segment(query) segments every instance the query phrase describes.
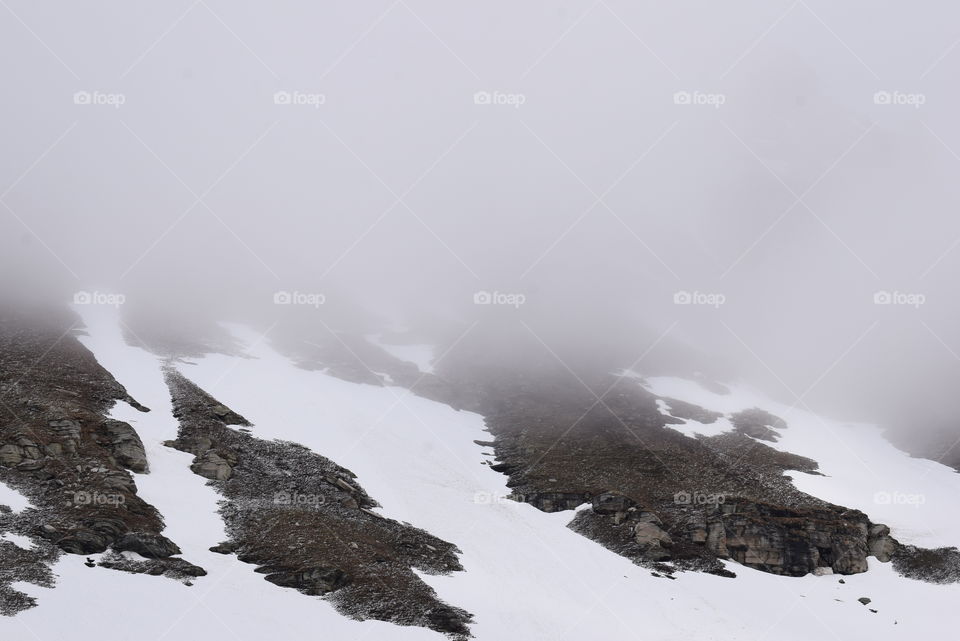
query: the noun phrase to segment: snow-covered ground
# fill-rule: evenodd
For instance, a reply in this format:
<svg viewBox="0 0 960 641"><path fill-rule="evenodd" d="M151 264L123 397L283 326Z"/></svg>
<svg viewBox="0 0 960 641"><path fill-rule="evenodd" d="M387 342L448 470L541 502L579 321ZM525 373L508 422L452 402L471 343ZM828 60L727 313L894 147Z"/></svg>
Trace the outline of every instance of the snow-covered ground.
<svg viewBox="0 0 960 641"><path fill-rule="evenodd" d="M653 377L646 380L648 389L656 394L693 403L726 414L757 406L783 418L789 427L780 431L781 437L777 443L763 442L771 447L817 460L824 476L792 473L794 483L800 490L834 503L863 510L875 522L887 524L900 542L929 547L960 546L960 474L947 466L925 459L913 458L896 448L883 438L880 428L872 425L834 422L802 409L773 401L746 385L730 385L730 394L716 394L694 381L669 377ZM673 426L687 433L715 434L721 422L730 430L729 420L724 418L708 426L689 420L687 425Z"/></svg>
<svg viewBox="0 0 960 641"><path fill-rule="evenodd" d="M734 639L913 639L958 627L959 586L937 586L899 578L889 565L871 561L868 573L845 577L778 577L731 564L737 580L687 572L672 580L661 578L567 529L571 513L547 514L507 499L506 477L482 465L484 449L472 441L489 439L480 416L414 396L404 389L353 384L316 371L300 370L248 330L235 327L230 329L249 347L250 360L214 355L180 367L185 375L252 422L256 437L295 440L355 471L362 486L383 505L383 514L421 527L460 546L465 571L446 576L423 576L445 600L476 615L473 633L479 640ZM181 546L185 558L209 571L190 588L172 580L83 567L82 557L66 555L55 569L60 578L56 589L24 588L39 598L39 607L0 622L0 638L65 639L207 640L212 634L234 639L440 639L438 632L348 620L321 600L268 584L251 566L206 550L223 538L214 492L187 468L191 457L160 445L177 432L157 358L124 344L114 318L85 315L91 335L83 341L134 397L154 410L146 415L121 405L114 413L135 425L147 447L152 472L136 477L142 495L167 515L168 536ZM725 412L758 405L785 416L791 426L777 446L818 459L827 477L794 476L801 488L830 500L862 508L907 542L960 541L949 513L957 507L957 476L931 463L913 460L885 445L874 429L829 424L845 438L847 448L829 440L819 419L802 417L737 387L730 396L709 395L698 386L669 378L650 381L656 392ZM876 491L917 489L927 497L920 507L873 503ZM876 615L856 601L870 596ZM861 453L861 463L848 450Z"/></svg>
<svg viewBox="0 0 960 641"><path fill-rule="evenodd" d="M14 512L18 512L31 504L23 494L1 482L0 483L0 504L9 506Z"/></svg>

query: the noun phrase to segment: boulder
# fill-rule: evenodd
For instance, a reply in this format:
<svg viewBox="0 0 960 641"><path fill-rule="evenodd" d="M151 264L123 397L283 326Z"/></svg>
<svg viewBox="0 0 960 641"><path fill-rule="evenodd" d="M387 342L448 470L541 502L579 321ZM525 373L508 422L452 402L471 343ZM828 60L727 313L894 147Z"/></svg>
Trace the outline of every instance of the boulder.
<svg viewBox="0 0 960 641"><path fill-rule="evenodd" d="M179 547L167 538L159 534L129 532L112 545L115 551L128 551L137 553L144 557L155 559L164 558L181 553Z"/></svg>
<svg viewBox="0 0 960 641"><path fill-rule="evenodd" d="M336 568L318 566L320 567L305 568L294 570L285 569L268 574L265 579L278 586L295 588L309 595L324 595L348 584L350 579L347 574Z"/></svg>

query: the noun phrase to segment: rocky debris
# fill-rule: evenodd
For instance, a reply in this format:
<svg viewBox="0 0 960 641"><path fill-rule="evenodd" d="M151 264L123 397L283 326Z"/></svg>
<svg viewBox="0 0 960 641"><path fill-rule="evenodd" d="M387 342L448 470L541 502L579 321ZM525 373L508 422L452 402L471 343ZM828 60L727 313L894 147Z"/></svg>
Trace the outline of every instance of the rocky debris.
<svg viewBox="0 0 960 641"><path fill-rule="evenodd" d="M861 597L857 599L861 604L866 605L867 605L873 601L870 598L866 597Z"/></svg>
<svg viewBox="0 0 960 641"><path fill-rule="evenodd" d="M128 532L113 544L113 549L119 552L127 551L136 553L146 558L155 559L164 558L180 554L181 550L174 543L164 536L157 534Z"/></svg>
<svg viewBox="0 0 960 641"><path fill-rule="evenodd" d="M194 455L192 471L208 480L224 498L220 509L229 539L210 548L215 553L236 554L239 560L252 564L269 582L328 600L347 616L430 628L460 639L468 637L471 614L445 604L413 570L437 575L462 569L455 546L418 529L386 518L371 511L377 504L360 486L354 474L299 444L282 441L264 441L227 425L249 423L172 368L165 371L176 417L181 422L177 439L166 444Z"/></svg>
<svg viewBox="0 0 960 641"><path fill-rule="evenodd" d="M889 562L893 557L897 550L897 541L890 536L890 529L886 525L880 524L875 524L870 526L868 533L868 546L869 554L875 557L881 562Z"/></svg>
<svg viewBox="0 0 960 641"><path fill-rule="evenodd" d="M781 436L777 430L787 429L787 423L781 418L776 416L765 410L758 408L752 408L735 413L731 415L731 421L736 431L750 437L775 443Z"/></svg>
<svg viewBox="0 0 960 641"><path fill-rule="evenodd" d="M8 587L11 582L24 579L44 586L53 583L49 568L60 553L91 554L104 552L130 532L159 536L164 527L160 513L139 497L132 472L147 472L147 461L142 442L130 425L107 417L115 402L124 401L144 412L148 409L136 402L79 341L73 328L80 320L64 310L44 310L38 313L0 312L0 400L8 409L0 420L0 480L25 495L34 507L2 517L0 528L31 538L34 549L25 555L15 546L0 546L0 567L16 560L18 573L0 572L0 611L8 615L34 603Z"/></svg>
<svg viewBox="0 0 960 641"><path fill-rule="evenodd" d="M960 551L954 547L931 549L919 548L915 546L899 544L894 553L892 559L894 569L902 575L911 578L939 584L953 583L960 582Z"/></svg>
<svg viewBox="0 0 960 641"><path fill-rule="evenodd" d="M206 571L202 568L192 564L181 558L150 558L146 560L132 559L115 552L109 552L103 556L97 565L101 567L133 573L165 577L186 582L187 579L206 576ZM94 567L88 563L88 567Z"/></svg>
<svg viewBox="0 0 960 641"><path fill-rule="evenodd" d="M676 399L665 397L661 398L667 405L671 416L682 419L694 421L705 424L711 424L724 415L722 413L708 410L697 405Z"/></svg>
<svg viewBox="0 0 960 641"><path fill-rule="evenodd" d="M663 522L653 512L644 512L634 511L636 522L633 527L633 538L640 547L642 555L646 560L655 561L662 561L673 558L669 550L673 547L673 541L669 534L663 529Z"/></svg>
<svg viewBox="0 0 960 641"><path fill-rule="evenodd" d="M131 426L123 422L110 419L101 423L98 427L98 433L104 437L104 443L118 464L125 468L138 473L147 473L148 465L143 443Z"/></svg>
<svg viewBox="0 0 960 641"><path fill-rule="evenodd" d="M753 408L731 415L735 430L713 437L691 438L666 427L682 417L707 423L718 420L719 414L676 399L659 399L632 380L607 374L612 368L579 371L577 377L535 361L508 367L486 361L483 354L475 352L442 370L446 381L456 391L436 399L481 412L494 439L496 462L490 467L509 476L508 485L516 497L544 511L572 510L589 501L594 509L578 511L568 527L629 558L667 574L678 569L704 571L733 577L722 561L729 560L767 572L792 576L807 574L851 574L866 571L869 554L882 561L895 559L899 545L884 525L871 523L864 513L831 504L797 490L785 472L819 474L817 461L773 449L757 440L776 440L787 422L763 409ZM657 400L667 403L672 416L659 413Z"/></svg>
<svg viewBox="0 0 960 641"><path fill-rule="evenodd" d="M281 587L291 587L309 595L321 596L350 584L350 577L340 569L332 567L325 567L291 568L272 566L262 566L256 571L266 573L265 579Z"/></svg>

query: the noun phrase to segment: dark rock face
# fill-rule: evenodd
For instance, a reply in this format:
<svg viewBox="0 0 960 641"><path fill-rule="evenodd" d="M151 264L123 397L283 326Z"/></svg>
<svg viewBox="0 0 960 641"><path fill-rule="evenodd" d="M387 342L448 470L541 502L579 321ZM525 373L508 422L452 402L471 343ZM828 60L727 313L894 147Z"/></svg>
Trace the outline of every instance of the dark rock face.
<svg viewBox="0 0 960 641"><path fill-rule="evenodd" d="M157 559L173 556L181 553L179 547L162 535L156 534L127 532L113 545L113 549L119 552L126 551L134 552L148 558Z"/></svg>
<svg viewBox="0 0 960 641"><path fill-rule="evenodd" d="M321 596L348 585L350 581L349 577L340 569L328 567L311 567L313 568L290 569L286 568L280 569L270 568L270 573L265 576L266 580L283 587L292 587L306 594Z"/></svg>
<svg viewBox="0 0 960 641"><path fill-rule="evenodd" d="M145 473L148 468L142 441L130 425L106 416L116 401L125 401L142 411L149 411L134 400L78 340L75 328L80 319L64 310L45 310L41 313L18 314L0 313L0 480L24 494L33 506L18 514L11 514L0 523L0 529L30 537L38 551L30 566L19 571L42 585L50 581L45 565L54 561L58 553L89 554L104 552L132 532L162 538L163 520L157 510L139 497L132 472ZM16 574L0 573L0 611L9 614L33 602L8 588ZM23 560L23 555L3 545L0 549L0 567L6 563L9 553ZM158 565L182 563L178 560L164 559Z"/></svg>
<svg viewBox="0 0 960 641"><path fill-rule="evenodd" d="M378 504L366 493L350 471L296 443L261 440L226 424L251 426L243 417L226 407L171 368L165 373L180 427L177 440L167 445L195 455L191 470L204 477L225 497L220 509L230 539L211 548L215 553L236 554L239 560L256 566L269 582L330 600L341 612L351 617L427 627L461 639L469 636L470 613L443 603L432 589L414 573L413 569L433 574L462 570L455 546L414 527L381 517L370 509Z"/></svg>
<svg viewBox="0 0 960 641"><path fill-rule="evenodd" d="M907 577L939 584L960 582L960 551L955 547L932 549L926 549L908 545L897 545L893 557L893 566L902 575Z"/></svg>
<svg viewBox="0 0 960 641"><path fill-rule="evenodd" d="M787 423L782 419L760 408L752 408L732 414L731 419L736 431L750 437L775 443L780 437L778 430L783 430L787 428Z"/></svg>
<svg viewBox="0 0 960 641"><path fill-rule="evenodd" d="M709 424L715 423L717 419L722 417L723 413L711 411L687 402L671 398L663 398L663 401L668 405L670 415L676 418L692 420L696 421L700 423Z"/></svg>
<svg viewBox="0 0 960 641"><path fill-rule="evenodd" d="M98 427L98 436L102 435L104 439L104 444L110 451L115 461L121 466L134 472L141 473L148 473L148 464L143 444L139 437L132 427L124 422L109 419L102 422Z"/></svg>

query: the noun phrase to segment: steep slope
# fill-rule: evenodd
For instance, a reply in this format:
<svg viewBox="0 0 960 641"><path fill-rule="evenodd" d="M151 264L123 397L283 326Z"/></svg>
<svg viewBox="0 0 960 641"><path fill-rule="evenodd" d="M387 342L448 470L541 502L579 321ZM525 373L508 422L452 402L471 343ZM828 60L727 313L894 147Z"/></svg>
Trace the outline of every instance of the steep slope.
<svg viewBox="0 0 960 641"><path fill-rule="evenodd" d="M328 595L340 612L352 617L427 627L461 639L467 636L470 614L442 603L412 569L435 575L461 570L456 547L426 532L376 514L372 509L379 506L363 489L353 473L302 446L288 441L264 441L227 425L253 426L242 417L221 404L171 367L164 371L180 426L178 438L166 444L195 456L191 469L208 480L226 499L220 509L230 539L210 550L226 554L235 553L241 561L254 564L267 581L280 586L294 588L307 595Z"/></svg>
<svg viewBox="0 0 960 641"><path fill-rule="evenodd" d="M32 542L28 551L8 541L0 541L0 611L7 614L36 604L34 599L11 587L14 581L31 581L43 586L52 584L47 568L63 552L85 556L112 550L103 564L116 569L182 578L202 576L205 570L178 557L181 548L161 533L165 528L161 513L139 494L134 475L146 474L148 464L141 439L129 423L111 418L108 413L118 401L146 412L78 340L75 329L80 320L62 310L45 310L34 314L3 314L0 324L0 481L24 494L31 503L25 510L0 514L0 531L25 537ZM123 557L122 552L132 552L149 559L142 562Z"/></svg>
<svg viewBox="0 0 960 641"><path fill-rule="evenodd" d="M294 441L352 471L368 493L384 505L370 510L392 519L413 523L461 550L462 573L420 576L445 603L456 604L475 615L470 630L477 639L527 638L536 640L618 638L697 639L773 638L797 641L820 637L902 639L931 635L960 623L951 605L960 597L960 587L903 579L892 566L867 557L868 572L844 576L780 576L719 559L719 566L738 575L733 579L697 572L678 572L670 581L566 527L595 508L589 503L567 512L544 512L532 504L509 499L508 477L492 468L491 437L481 415L427 399L400 387L350 382L318 370L306 370L273 350L254 331L232 328L246 357L212 353L176 366L191 381L254 425L251 439ZM86 344L105 368L152 411L144 415L121 402L111 417L131 423L141 435L151 472L138 478L138 493L164 514L167 535L209 573L191 587L151 577L86 568L79 557L64 554L53 568L58 576L54 590L14 584L38 600L40 606L0 621L3 638L125 638L133 627L141 637L204 639L216 633L238 639L309 638L319 632L336 639L440 639L434 630L346 618L329 603L271 584L234 556L209 551L210 543L231 540L220 514L222 496L191 468L196 455L162 445L177 438L180 430L163 376L163 359L125 343L116 318L89 318ZM726 439L732 413L758 406L786 420L777 443L750 441L783 453L780 468L803 457L818 460L821 474L792 474L801 491L831 504L850 506L890 525L901 542L932 546L955 537L957 526L947 507L956 506L957 476L942 466L928 467L873 439L873 431L830 424L854 450L885 465L881 483L851 465L850 455L815 432L803 437L814 418L733 387L728 395L701 397L689 391L697 385L648 379L650 393L721 414L711 423L673 422L677 439L704 430ZM926 473L931 492L920 507L872 503L877 489L908 488ZM86 616L106 604L124 616ZM923 529L940 529L939 536L921 535ZM238 420L220 410L219 419Z"/></svg>

